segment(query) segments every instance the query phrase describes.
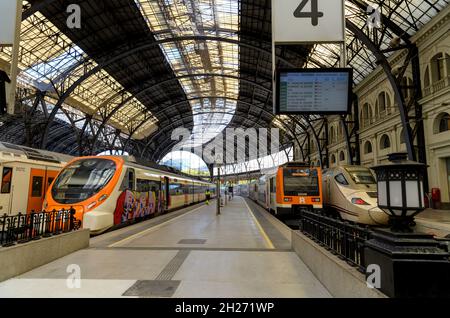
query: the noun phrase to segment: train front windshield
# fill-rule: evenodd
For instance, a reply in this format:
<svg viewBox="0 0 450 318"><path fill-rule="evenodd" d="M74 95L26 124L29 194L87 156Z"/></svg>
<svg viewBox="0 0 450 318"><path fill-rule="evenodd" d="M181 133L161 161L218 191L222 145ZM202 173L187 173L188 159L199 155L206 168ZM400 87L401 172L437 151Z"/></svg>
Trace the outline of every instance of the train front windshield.
<svg viewBox="0 0 450 318"><path fill-rule="evenodd" d="M347 172L348 172L355 183L356 184L364 184L369 185L376 184L376 181L370 169L352 168L346 168Z"/></svg>
<svg viewBox="0 0 450 318"><path fill-rule="evenodd" d="M96 158L94 159L84 159L76 161L63 169L55 181L51 191L52 196L55 201L62 204L71 204L81 202L91 197L96 194L108 184L114 175L116 169L116 165L113 160Z"/></svg>
<svg viewBox="0 0 450 318"><path fill-rule="evenodd" d="M319 186L318 173L316 169L294 168L285 168L283 172L284 186L284 194L287 196L319 196Z"/></svg>

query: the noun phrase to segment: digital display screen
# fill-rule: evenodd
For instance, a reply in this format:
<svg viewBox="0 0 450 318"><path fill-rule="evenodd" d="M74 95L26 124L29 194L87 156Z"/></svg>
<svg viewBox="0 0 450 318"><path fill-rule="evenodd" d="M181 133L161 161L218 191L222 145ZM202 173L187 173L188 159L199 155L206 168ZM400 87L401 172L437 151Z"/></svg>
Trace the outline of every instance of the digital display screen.
<svg viewBox="0 0 450 318"><path fill-rule="evenodd" d="M350 112L352 87L352 69L302 69L280 70L277 73L277 97L275 111L276 114L345 114Z"/></svg>

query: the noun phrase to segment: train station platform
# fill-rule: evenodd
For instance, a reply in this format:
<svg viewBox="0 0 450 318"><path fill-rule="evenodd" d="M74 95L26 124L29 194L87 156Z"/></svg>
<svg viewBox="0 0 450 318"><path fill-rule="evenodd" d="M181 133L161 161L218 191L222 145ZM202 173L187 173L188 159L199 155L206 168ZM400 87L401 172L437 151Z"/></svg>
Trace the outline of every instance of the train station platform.
<svg viewBox="0 0 450 318"><path fill-rule="evenodd" d="M222 208L221 215L216 215L216 202L212 201L210 205L198 205L91 238L90 247L76 252L9 280L0 283L0 297L159 297L204 298L269 298L286 297L290 298L327 297L332 296L291 248L290 238L271 222L266 212L241 197L236 197ZM68 288L68 282L74 266L80 269L81 283L79 288Z"/></svg>
<svg viewBox="0 0 450 318"><path fill-rule="evenodd" d="M416 217L416 230L434 235L442 238L450 235L450 210L443 210L427 209Z"/></svg>

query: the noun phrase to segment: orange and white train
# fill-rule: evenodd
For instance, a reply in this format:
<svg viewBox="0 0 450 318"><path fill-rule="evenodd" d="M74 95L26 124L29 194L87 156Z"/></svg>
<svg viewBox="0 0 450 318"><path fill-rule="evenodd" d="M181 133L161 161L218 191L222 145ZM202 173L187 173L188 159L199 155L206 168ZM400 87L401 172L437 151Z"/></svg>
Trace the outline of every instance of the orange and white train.
<svg viewBox="0 0 450 318"><path fill-rule="evenodd" d="M322 189L322 175L320 167L312 167L302 163L290 162L265 173L259 180L252 182L249 186L249 197L278 216L291 216L296 214L300 209L319 210L323 208Z"/></svg>
<svg viewBox="0 0 450 318"><path fill-rule="evenodd" d="M28 213L41 211L45 194L50 185L56 177L58 173L73 157L66 155L17 145L4 142L0 142L0 174L1 178L0 191L0 215L15 215L19 213Z"/></svg>
<svg viewBox="0 0 450 318"><path fill-rule="evenodd" d="M114 156L76 157L59 173L55 181L48 190L43 206L45 210L56 210L74 208L76 212L75 217L80 220L83 228L90 229L92 234L99 234L112 227L122 225L131 221L162 213L206 200L206 189L210 190L212 197L215 193L215 185L201 180L177 174L155 164L140 164L132 157Z"/></svg>

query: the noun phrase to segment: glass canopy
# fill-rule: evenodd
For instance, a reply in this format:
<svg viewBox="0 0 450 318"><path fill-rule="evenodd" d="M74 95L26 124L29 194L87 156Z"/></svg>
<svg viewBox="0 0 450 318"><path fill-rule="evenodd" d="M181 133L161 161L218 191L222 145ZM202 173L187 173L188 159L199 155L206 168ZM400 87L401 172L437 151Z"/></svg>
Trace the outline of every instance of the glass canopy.
<svg viewBox="0 0 450 318"><path fill-rule="evenodd" d="M192 39L168 42L160 46L168 62L183 88L194 114L194 129L188 146L196 146L207 143L232 122L237 106L237 101L243 88L239 86L240 68L239 44L233 42ZM19 84L23 87L35 88L47 92L48 108L53 107L58 97L54 88L63 83L66 89L84 74L83 63L89 56L41 13L37 12L22 22L19 64ZM199 36L212 36L240 41L239 16L243 0L128 0L143 17L156 40L171 38ZM102 70L84 81L65 101L64 109L90 115L99 120L116 108L122 106L111 117L108 122L111 127L130 133L133 127L140 126L132 137L142 139L157 129L157 120L148 109L148 105L144 105L106 71ZM448 6L449 0L345 0L346 18L365 31L373 42L382 50L390 48L390 43L397 35L384 22L379 29L368 29L366 8L368 4L379 8L381 14L393 24L405 35L412 36L443 9ZM359 83L377 66L374 56L347 30L347 64L355 69L355 82ZM330 44L320 44L313 47L307 60L307 67L336 67L339 63L339 46ZM260 15L270 13L270 1L262 1L257 10L249 11L260 23L256 23L251 31L252 41L259 41L258 34L270 28ZM0 64L6 69L11 62L11 47L0 47ZM295 126L295 132L301 132L310 122L304 118L296 118L299 124ZM286 119L279 117L274 121L274 125L285 129ZM30 2L23 1L25 10L31 6ZM80 121L75 124L81 128L85 122ZM92 59L90 67L98 65ZM98 20L102 17L86 17Z"/></svg>
<svg viewBox="0 0 450 318"><path fill-rule="evenodd" d="M82 62L89 57L53 24L38 12L22 22L19 62L20 72L18 78L19 83L24 87L36 88L42 91L49 92L47 98L50 108L61 92L56 92L55 88L65 79L69 85L83 74L83 67ZM102 70L85 80L71 95L63 106L67 109L74 107L100 120L99 114L116 107L125 99L130 99L110 119L109 124L125 132L129 131L139 123L148 118L148 121L135 132L135 136L145 137L157 121L142 103L125 90L119 83L104 70ZM0 61L11 62L12 47L0 47ZM68 80L66 74L70 71L72 80ZM92 61L91 67L96 67L96 63ZM82 122L77 124L82 126Z"/></svg>
<svg viewBox="0 0 450 318"><path fill-rule="evenodd" d="M236 110L236 102L239 92L239 48L237 44L215 41L186 40L173 43L164 43L161 47L177 77L181 77L180 82L192 107L194 122L194 126L190 141L185 144L186 148L201 146L209 141L229 125ZM214 36L238 40L239 20L239 0L197 0L193 1L171 0L135 0L157 40L169 38L188 36Z"/></svg>

